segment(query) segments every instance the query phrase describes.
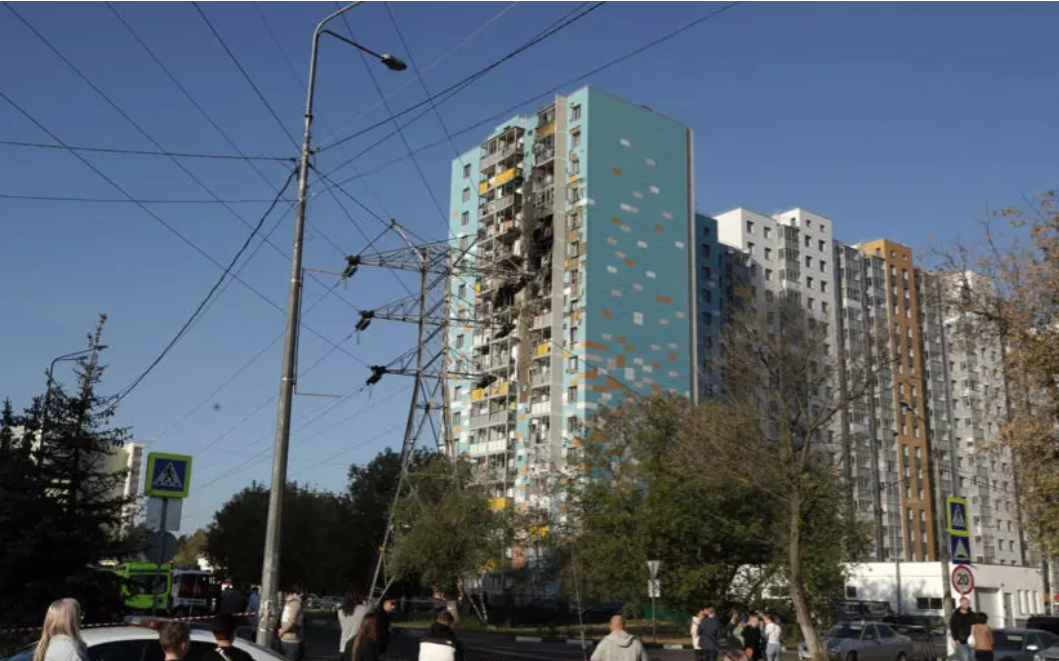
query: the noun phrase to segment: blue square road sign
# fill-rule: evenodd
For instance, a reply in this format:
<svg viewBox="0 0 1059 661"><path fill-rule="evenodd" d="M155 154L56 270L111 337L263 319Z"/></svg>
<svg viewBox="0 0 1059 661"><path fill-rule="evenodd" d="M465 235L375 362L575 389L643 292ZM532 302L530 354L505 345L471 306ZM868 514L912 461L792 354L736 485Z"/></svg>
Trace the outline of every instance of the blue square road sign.
<svg viewBox="0 0 1059 661"><path fill-rule="evenodd" d="M186 498L189 492L192 460L191 456L160 453L151 453L148 455L145 494L151 496L170 498Z"/></svg>

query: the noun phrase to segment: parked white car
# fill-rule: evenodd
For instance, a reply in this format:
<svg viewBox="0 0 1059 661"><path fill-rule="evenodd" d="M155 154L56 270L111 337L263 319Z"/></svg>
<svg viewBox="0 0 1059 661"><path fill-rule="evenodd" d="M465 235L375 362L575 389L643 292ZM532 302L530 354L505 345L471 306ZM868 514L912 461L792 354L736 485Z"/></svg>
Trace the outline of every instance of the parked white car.
<svg viewBox="0 0 1059 661"><path fill-rule="evenodd" d="M119 626L83 630L82 636L86 644L90 661L163 661L164 655L159 644L157 630L144 626ZM191 640L189 650L183 661L200 661L206 652L216 649L215 639L210 631L194 628L190 632ZM245 640L239 639L233 645L250 653L255 661L286 661L283 657L272 651L258 646ZM23 649L5 658L0 661L32 661L35 645Z"/></svg>

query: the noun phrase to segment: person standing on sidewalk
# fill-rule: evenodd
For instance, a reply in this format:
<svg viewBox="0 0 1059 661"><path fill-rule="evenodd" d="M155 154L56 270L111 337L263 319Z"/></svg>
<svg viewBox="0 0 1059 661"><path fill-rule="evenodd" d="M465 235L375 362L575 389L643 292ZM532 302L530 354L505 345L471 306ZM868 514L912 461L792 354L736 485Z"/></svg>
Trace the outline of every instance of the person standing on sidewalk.
<svg viewBox="0 0 1059 661"><path fill-rule="evenodd" d="M626 631L624 618L620 615L616 615L611 618L609 626L611 632L599 642L591 657L591 661L649 661L642 643L637 638Z"/></svg>
<svg viewBox="0 0 1059 661"><path fill-rule="evenodd" d="M976 620L975 614L970 607L970 600L966 597L961 597L959 604L959 609L953 612L949 624L950 634L955 644L958 661L974 661L974 652L969 643L972 628Z"/></svg>
<svg viewBox="0 0 1059 661"><path fill-rule="evenodd" d="M701 647L698 628L705 615L705 609L700 609L700 611L692 616L690 630L692 641L692 648L694 652L694 657L695 661L702 661Z"/></svg>
<svg viewBox="0 0 1059 661"><path fill-rule="evenodd" d="M782 628L776 620L775 616L771 613L765 612L764 615L765 626L764 630L765 646L765 657L766 661L780 661L782 649Z"/></svg>
<svg viewBox="0 0 1059 661"><path fill-rule="evenodd" d="M711 606L706 606L702 611L703 617L698 626L698 634L700 654L701 661L717 661L720 645L720 625L716 617L716 610Z"/></svg>
<svg viewBox="0 0 1059 661"><path fill-rule="evenodd" d="M972 633L975 661L993 661L994 657L994 637L992 629L988 626L988 616L984 613L977 613L976 621L972 628Z"/></svg>
<svg viewBox="0 0 1059 661"><path fill-rule="evenodd" d="M380 661L380 654L378 646L378 638L377 623L375 615L368 612L363 618L360 628L352 644L352 657L349 661Z"/></svg>
<svg viewBox="0 0 1059 661"><path fill-rule="evenodd" d="M378 642L378 650L380 655L385 655L390 643L391 635L391 618L392 614L396 609L396 600L391 597L383 598L381 605L375 613Z"/></svg>
<svg viewBox="0 0 1059 661"><path fill-rule="evenodd" d="M350 589L346 591L342 604L337 614L340 630L340 634L338 651L340 659L352 659L352 650L351 646L361 627L363 621L369 610L358 591Z"/></svg>
<svg viewBox="0 0 1059 661"><path fill-rule="evenodd" d="M302 655L304 611L303 600L304 587L302 583L296 581L291 592L286 599L281 618L278 633L282 654L291 661L301 661Z"/></svg>
<svg viewBox="0 0 1059 661"><path fill-rule="evenodd" d="M749 661L762 661L764 649L759 619L756 613L750 615L743 631L744 649L746 655Z"/></svg>

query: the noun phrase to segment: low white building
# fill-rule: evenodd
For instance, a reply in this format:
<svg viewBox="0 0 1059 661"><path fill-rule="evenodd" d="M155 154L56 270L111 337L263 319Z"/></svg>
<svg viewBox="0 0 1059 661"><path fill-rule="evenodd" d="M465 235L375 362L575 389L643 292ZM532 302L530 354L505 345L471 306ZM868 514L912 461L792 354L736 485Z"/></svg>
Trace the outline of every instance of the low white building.
<svg viewBox="0 0 1059 661"><path fill-rule="evenodd" d="M950 577L942 578L940 562L870 562L850 566L850 575L846 589L846 599L868 601L887 601L895 613L917 615L943 615L942 597L949 596L956 602L961 597L952 587ZM970 567L974 578L974 590L968 595L973 610L987 613L992 628L1024 626L1028 616L1045 613L1043 580L1040 568L977 564ZM950 574L955 565L950 565Z"/></svg>

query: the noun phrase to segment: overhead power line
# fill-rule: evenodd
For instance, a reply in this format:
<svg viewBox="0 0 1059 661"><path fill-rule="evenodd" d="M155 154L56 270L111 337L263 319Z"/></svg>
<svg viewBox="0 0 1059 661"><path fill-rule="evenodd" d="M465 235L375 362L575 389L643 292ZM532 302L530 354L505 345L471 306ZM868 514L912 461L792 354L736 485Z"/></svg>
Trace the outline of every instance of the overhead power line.
<svg viewBox="0 0 1059 661"><path fill-rule="evenodd" d="M419 76L423 76L436 67L443 61L475 38L517 5L520 0L516 0L510 4L506 6L467 36L419 72ZM328 143L341 133L349 129L357 122L373 110L382 105L381 99L357 115L348 123L344 125L337 131L328 130L330 134L321 144ZM405 87L413 83L413 79L407 79L389 93L385 98L391 100Z"/></svg>
<svg viewBox="0 0 1059 661"><path fill-rule="evenodd" d="M528 41L504 56L435 94L433 98L436 102L440 103L452 97L450 93L460 91L506 62L573 24L601 7L606 2L597 2L589 7L567 18L539 33ZM392 118L381 121L336 141L321 145L316 148L317 153L333 148L391 122L394 119L410 113L417 109L430 104L430 98L424 100L395 113ZM443 99L446 94L450 95ZM397 133L393 132L391 136Z"/></svg>
<svg viewBox="0 0 1059 661"><path fill-rule="evenodd" d="M265 97L248 73L204 12L198 2L193 2L192 4L211 32L258 97L269 113L297 150L299 147L299 143L284 124L277 113Z"/></svg>
<svg viewBox="0 0 1059 661"><path fill-rule="evenodd" d="M274 199L136 199L67 196L0 193L0 199L36 201L118 204L173 205L261 204L274 202ZM291 198L279 202L295 202Z"/></svg>
<svg viewBox="0 0 1059 661"><path fill-rule="evenodd" d="M293 157L262 155L228 154L151 150L115 148L93 147L78 145L65 146L61 144L10 140L0 140L0 145L15 147L69 150L90 153L101 153L125 155L160 156L182 158L251 161L284 162L294 163L298 160Z"/></svg>
<svg viewBox="0 0 1059 661"><path fill-rule="evenodd" d="M137 203L137 206L151 218L215 266L223 270L224 266L212 256L175 227L167 222L145 204ZM0 89L0 97L25 118L59 144L65 144L61 138ZM80 153L70 150L69 152L89 169L128 199L136 201L129 192ZM234 273L232 279L238 282L275 310L285 314L284 309L259 290ZM336 348L338 345L318 331L303 322L300 326L331 346ZM356 361L363 362L359 358L344 350L339 351Z"/></svg>
<svg viewBox="0 0 1059 661"><path fill-rule="evenodd" d="M541 98L555 93L566 87L599 73L661 44L704 22L717 17L741 3L732 2L636 48L612 59L592 69L562 82L544 91L527 98L470 125L462 127L443 138L423 145L413 150L412 154L418 154L443 144L453 137L463 135L495 121L509 116L523 107ZM384 162L371 171L342 180L337 183L342 185L361 178L375 175L395 164L406 160L410 156L404 155ZM391 133L355 154L352 159L329 170L330 175L347 164L369 152L397 133ZM428 107L406 123L405 126L432 111ZM447 93L443 90L435 98Z"/></svg>
<svg viewBox="0 0 1059 661"><path fill-rule="evenodd" d="M276 198L259 220L213 286L174 336L158 355L115 399L118 403L134 390L157 366L184 335L226 279L231 271L249 246L252 240L260 230L267 218L275 208L283 194L293 180L297 171L295 168L289 175Z"/></svg>

